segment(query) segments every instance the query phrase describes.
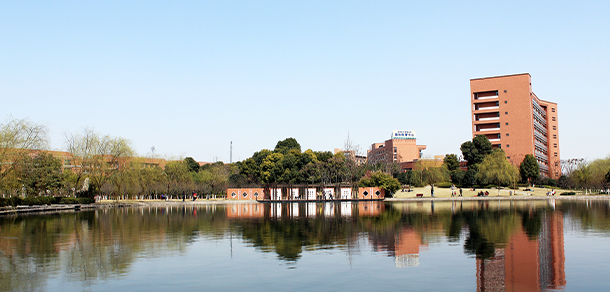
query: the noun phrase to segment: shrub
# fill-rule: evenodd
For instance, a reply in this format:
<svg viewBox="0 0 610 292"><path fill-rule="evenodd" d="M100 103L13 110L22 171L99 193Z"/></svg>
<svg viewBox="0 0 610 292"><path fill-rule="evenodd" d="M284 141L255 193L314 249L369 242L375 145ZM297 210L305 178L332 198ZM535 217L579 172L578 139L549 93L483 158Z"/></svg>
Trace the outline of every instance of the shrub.
<svg viewBox="0 0 610 292"><path fill-rule="evenodd" d="M77 198L78 203L81 204L91 204L95 202L95 200L91 198L85 197L80 197L82 198Z"/></svg>
<svg viewBox="0 0 610 292"><path fill-rule="evenodd" d="M8 205L12 206L14 207L22 204L22 198L21 198L17 196L14 196L7 199Z"/></svg>
<svg viewBox="0 0 610 292"><path fill-rule="evenodd" d="M562 196L567 196L574 195L577 193L573 192L566 192L559 194Z"/></svg>
<svg viewBox="0 0 610 292"><path fill-rule="evenodd" d="M79 203L77 199L78 198L68 197L64 197L66 198L62 198L59 203L62 204L77 204Z"/></svg>
<svg viewBox="0 0 610 292"><path fill-rule="evenodd" d="M435 186L441 188L448 188L452 186L453 184L450 182L439 182L441 183L436 183Z"/></svg>
<svg viewBox="0 0 610 292"><path fill-rule="evenodd" d="M27 197L23 199L22 202L23 205L31 205L29 206L35 205L39 205L43 204L39 198L37 197Z"/></svg>

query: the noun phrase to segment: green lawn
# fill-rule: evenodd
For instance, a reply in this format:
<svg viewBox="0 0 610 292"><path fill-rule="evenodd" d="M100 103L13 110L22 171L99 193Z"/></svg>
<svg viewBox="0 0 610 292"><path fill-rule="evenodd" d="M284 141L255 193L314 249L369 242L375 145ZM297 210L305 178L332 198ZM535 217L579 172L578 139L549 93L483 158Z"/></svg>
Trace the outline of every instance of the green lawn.
<svg viewBox="0 0 610 292"><path fill-rule="evenodd" d="M490 197L505 196L509 196L511 191L513 191L513 195L522 196L546 196L547 191L548 193L552 189L544 188L530 188L534 191L523 191L527 187L522 187L517 190L507 189L501 189L499 193L497 189L478 189L472 191L468 188L463 188L463 197L474 197L482 190L483 192L488 191ZM412 198L416 197L416 194L422 194L426 197L431 197L431 189L429 185L428 187L414 188L413 187L411 192L403 192L399 190L394 194L394 198ZM434 193L435 197L451 197L451 188L444 188L434 187ZM568 190L554 189L557 197L564 192L568 192L573 190ZM459 189L456 188L456 191L459 197Z"/></svg>

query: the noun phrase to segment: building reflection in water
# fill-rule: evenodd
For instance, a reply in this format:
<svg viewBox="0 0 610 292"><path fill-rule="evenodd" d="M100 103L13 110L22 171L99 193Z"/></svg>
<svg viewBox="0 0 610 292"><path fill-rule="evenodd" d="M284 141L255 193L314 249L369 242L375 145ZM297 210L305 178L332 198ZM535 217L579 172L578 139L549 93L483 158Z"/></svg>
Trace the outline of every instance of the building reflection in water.
<svg viewBox="0 0 610 292"><path fill-rule="evenodd" d="M544 215L540 232L536 239L530 239L523 229L518 229L514 231L505 247L496 249L493 257L486 259L476 259L477 291L537 291L545 289L562 289L566 286L563 232L563 215L559 212L555 212Z"/></svg>
<svg viewBox="0 0 610 292"><path fill-rule="evenodd" d="M409 204L394 204L386 211L387 205L381 202L366 202L354 203L348 202L306 203L234 204L227 207L227 215L228 219L256 219L287 220L300 218L344 220L355 217L360 218L378 218L385 212L398 212L399 216L420 216L432 218L449 216L454 221L458 217L474 216L475 221L478 215L463 215L476 214L481 210L503 212L507 209L515 210L516 205L520 211L516 213L510 212L511 219L518 214L525 216L519 226L508 233L506 240L495 245L488 255L476 255L476 275L477 291L537 291L547 289L562 289L566 286L563 228L563 215L561 211L536 213L536 220L529 219L532 206L527 207L516 204L504 205L486 202L434 204L433 202ZM396 228L388 228L381 231L370 229L368 239L374 251L384 251L395 260L395 266L399 268L420 266L419 257L421 252L428 250L428 243L435 234L443 234L445 226L431 218L427 223L416 226L396 221ZM532 230L527 230L530 223L534 226ZM466 227L462 225L458 230ZM473 237L467 233L466 237Z"/></svg>
<svg viewBox="0 0 610 292"><path fill-rule="evenodd" d="M277 220L282 219L293 219L306 217L309 218L332 218L339 217L348 218L354 216L379 216L385 209L385 203L377 201L355 203L349 202L337 202L317 203L313 202L303 203L254 203L232 204L227 207L227 219L273 219Z"/></svg>

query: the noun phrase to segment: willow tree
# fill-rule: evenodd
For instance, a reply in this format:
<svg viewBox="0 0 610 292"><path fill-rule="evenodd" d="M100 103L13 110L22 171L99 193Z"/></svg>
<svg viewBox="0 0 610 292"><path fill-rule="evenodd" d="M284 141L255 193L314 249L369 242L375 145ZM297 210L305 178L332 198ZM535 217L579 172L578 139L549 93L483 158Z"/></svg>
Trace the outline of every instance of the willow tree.
<svg viewBox="0 0 610 292"><path fill-rule="evenodd" d="M432 185L434 184L448 181L450 179L446 169L443 169L441 162L434 159L428 159L420 159L415 163L414 170L419 174L421 183L424 185Z"/></svg>
<svg viewBox="0 0 610 292"><path fill-rule="evenodd" d="M492 154L487 155L479 165L479 170L477 177L480 181L490 183L498 187L498 196L500 192L500 186L506 186L516 182L519 176L517 168L510 163L507 159L505 153L502 149L497 148L492 151Z"/></svg>
<svg viewBox="0 0 610 292"><path fill-rule="evenodd" d="M0 188L6 190L11 189L15 191L14 187L20 185L16 183L18 167L34 150L42 150L48 147L47 129L44 125L33 123L25 119L15 119L9 118L7 122L0 125Z"/></svg>
<svg viewBox="0 0 610 292"><path fill-rule="evenodd" d="M76 176L74 182L74 189L78 189L78 185L85 177L89 177L91 182L89 196L98 191L109 179L115 172L124 170L129 167L130 159L134 154L129 141L120 137L114 137L107 135L101 135L90 129L85 129L82 134L74 134L66 137L67 150L71 154Z"/></svg>

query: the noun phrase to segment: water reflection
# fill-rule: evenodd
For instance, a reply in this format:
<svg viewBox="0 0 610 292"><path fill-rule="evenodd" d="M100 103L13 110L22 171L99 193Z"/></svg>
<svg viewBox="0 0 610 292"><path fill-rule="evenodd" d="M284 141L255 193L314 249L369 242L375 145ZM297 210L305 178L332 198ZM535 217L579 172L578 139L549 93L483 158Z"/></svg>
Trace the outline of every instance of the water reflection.
<svg viewBox="0 0 610 292"><path fill-rule="evenodd" d="M269 204L243 204L106 209L86 212L0 218L0 291L43 290L49 279L61 275L65 280L91 286L103 280L132 273L134 264L141 259L164 258L190 254L192 245L199 241L231 242L231 253L233 240L245 242L256 251L276 255L280 261L296 264L307 253L319 250L338 251L357 256L365 248L392 258L395 268L416 269L426 261L420 254L440 249L439 244L445 242L461 246L465 255L473 258L473 270L478 291L507 290L511 291L561 289L566 286L564 239L564 220L570 220L572 226L607 236L610 232L610 205L607 201L549 202L507 202L491 201L477 202L435 202L402 203L360 202Z"/></svg>

